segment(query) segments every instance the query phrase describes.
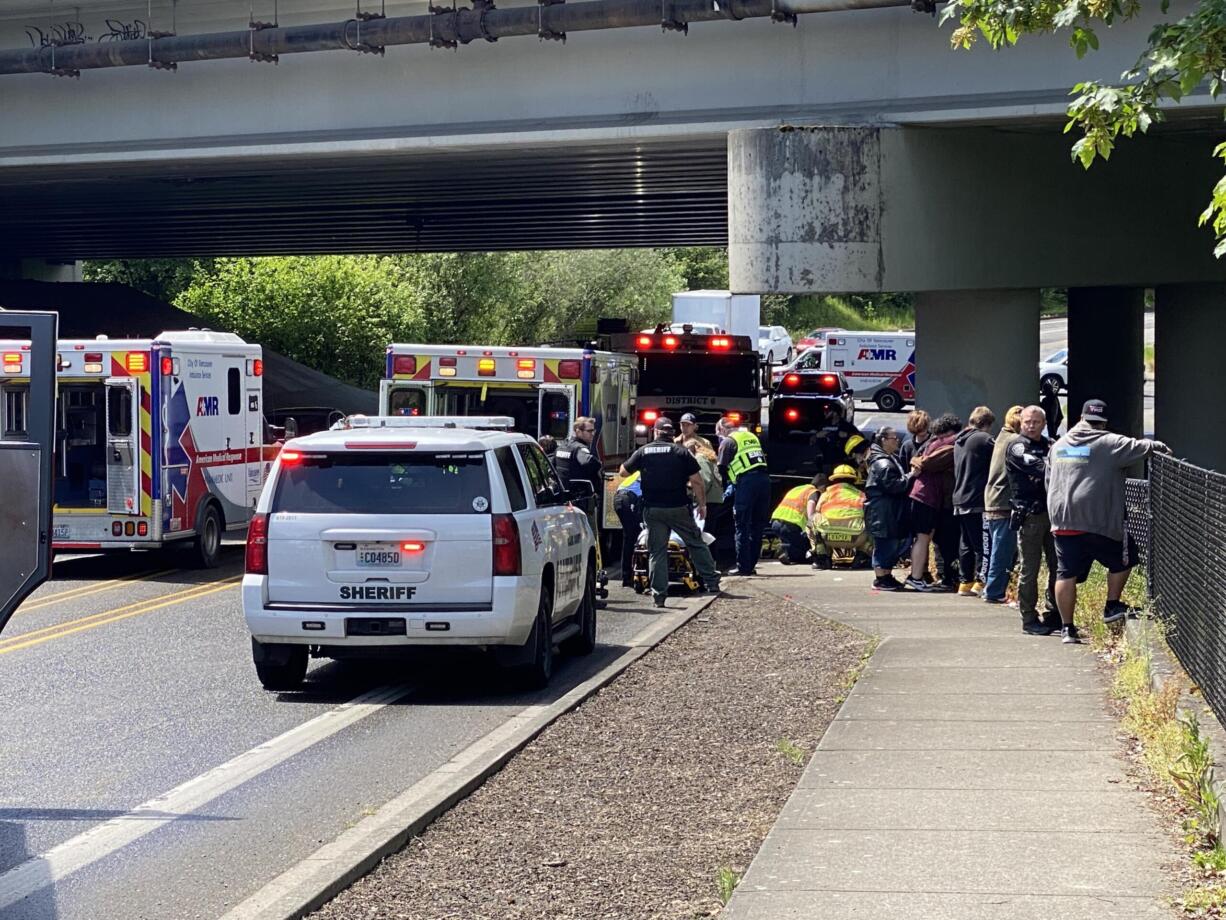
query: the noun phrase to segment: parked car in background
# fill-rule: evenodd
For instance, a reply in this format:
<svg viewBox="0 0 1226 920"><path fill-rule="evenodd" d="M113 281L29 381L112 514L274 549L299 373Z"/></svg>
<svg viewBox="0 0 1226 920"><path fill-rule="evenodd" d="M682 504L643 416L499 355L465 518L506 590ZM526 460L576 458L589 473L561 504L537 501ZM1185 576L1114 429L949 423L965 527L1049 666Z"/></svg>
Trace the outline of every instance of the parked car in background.
<svg viewBox="0 0 1226 920"><path fill-rule="evenodd" d="M1068 383L1067 370L1068 351L1065 347L1048 356L1046 360L1040 362L1038 366L1041 387L1054 388L1057 393L1067 390Z"/></svg>
<svg viewBox="0 0 1226 920"><path fill-rule="evenodd" d="M780 363L787 363L791 361L794 353L793 343L790 335L783 326L774 325L772 326L760 326L758 333L758 349L763 361L769 365Z"/></svg>
<svg viewBox="0 0 1226 920"><path fill-rule="evenodd" d="M268 413L268 420L271 425L285 429L284 436L292 438L309 434L328 429L336 422L346 417L346 413L338 408L325 406L307 406L303 407L285 407L272 410Z"/></svg>
<svg viewBox="0 0 1226 920"><path fill-rule="evenodd" d="M771 372L771 383L772 389L777 387L784 375L790 372L816 372L821 370L824 351L823 347L818 346L809 348L801 352L790 363L773 368Z"/></svg>
<svg viewBox="0 0 1226 920"><path fill-rule="evenodd" d="M832 332L837 332L846 331L841 327L820 327L811 331L794 344L797 352L801 352L808 348L825 344L827 335Z"/></svg>

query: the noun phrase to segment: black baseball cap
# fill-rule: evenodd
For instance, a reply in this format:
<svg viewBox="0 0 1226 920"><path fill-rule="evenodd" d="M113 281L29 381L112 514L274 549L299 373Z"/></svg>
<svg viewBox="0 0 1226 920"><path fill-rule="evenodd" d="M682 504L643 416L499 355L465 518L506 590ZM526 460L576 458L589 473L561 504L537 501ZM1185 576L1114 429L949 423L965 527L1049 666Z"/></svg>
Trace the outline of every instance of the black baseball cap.
<svg viewBox="0 0 1226 920"><path fill-rule="evenodd" d="M1108 422L1107 405L1103 400L1095 399L1091 399L1086 401L1083 405L1081 416L1082 419L1094 422Z"/></svg>
<svg viewBox="0 0 1226 920"><path fill-rule="evenodd" d="M697 423L696 416L692 413L687 412L680 417L680 421L683 423Z"/></svg>
<svg viewBox="0 0 1226 920"><path fill-rule="evenodd" d="M654 422L654 428L656 431L667 432L674 432L674 427L673 423L668 417L661 416Z"/></svg>

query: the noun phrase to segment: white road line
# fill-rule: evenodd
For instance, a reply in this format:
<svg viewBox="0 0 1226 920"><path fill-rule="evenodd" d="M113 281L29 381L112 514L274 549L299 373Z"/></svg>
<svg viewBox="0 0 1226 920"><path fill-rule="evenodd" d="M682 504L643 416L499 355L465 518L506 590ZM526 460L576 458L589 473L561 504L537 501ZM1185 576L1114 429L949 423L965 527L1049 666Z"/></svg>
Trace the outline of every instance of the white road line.
<svg viewBox="0 0 1226 920"><path fill-rule="evenodd" d="M53 883L181 817L185 816L317 743L371 715L408 694L412 688L406 684L398 684L369 691L278 736L161 795L56 846L44 854L31 858L0 875L0 911L45 886Z"/></svg>

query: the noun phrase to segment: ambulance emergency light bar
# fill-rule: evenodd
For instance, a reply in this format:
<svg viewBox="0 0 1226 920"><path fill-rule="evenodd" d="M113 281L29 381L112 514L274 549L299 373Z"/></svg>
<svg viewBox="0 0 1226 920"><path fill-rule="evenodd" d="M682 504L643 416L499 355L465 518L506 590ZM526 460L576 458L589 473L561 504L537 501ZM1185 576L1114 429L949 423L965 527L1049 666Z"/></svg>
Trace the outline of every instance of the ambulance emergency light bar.
<svg viewBox="0 0 1226 920"><path fill-rule="evenodd" d="M378 416L352 415L334 423L331 430L343 430L389 428L434 429L459 429L510 431L514 429L514 418L507 416Z"/></svg>

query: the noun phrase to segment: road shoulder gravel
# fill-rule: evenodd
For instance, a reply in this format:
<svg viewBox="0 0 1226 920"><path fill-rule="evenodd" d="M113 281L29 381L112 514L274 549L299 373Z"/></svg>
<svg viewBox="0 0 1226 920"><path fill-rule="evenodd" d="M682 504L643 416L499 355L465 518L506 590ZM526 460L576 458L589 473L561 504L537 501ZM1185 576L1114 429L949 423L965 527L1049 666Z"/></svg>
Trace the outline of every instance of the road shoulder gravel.
<svg viewBox="0 0 1226 920"><path fill-rule="evenodd" d="M717 914L722 904L720 881L729 886L752 860L847 691L847 682L870 643L865 635L741 583L711 604L577 708L556 720L478 789L318 912L317 917L474 918L687 918Z"/></svg>

